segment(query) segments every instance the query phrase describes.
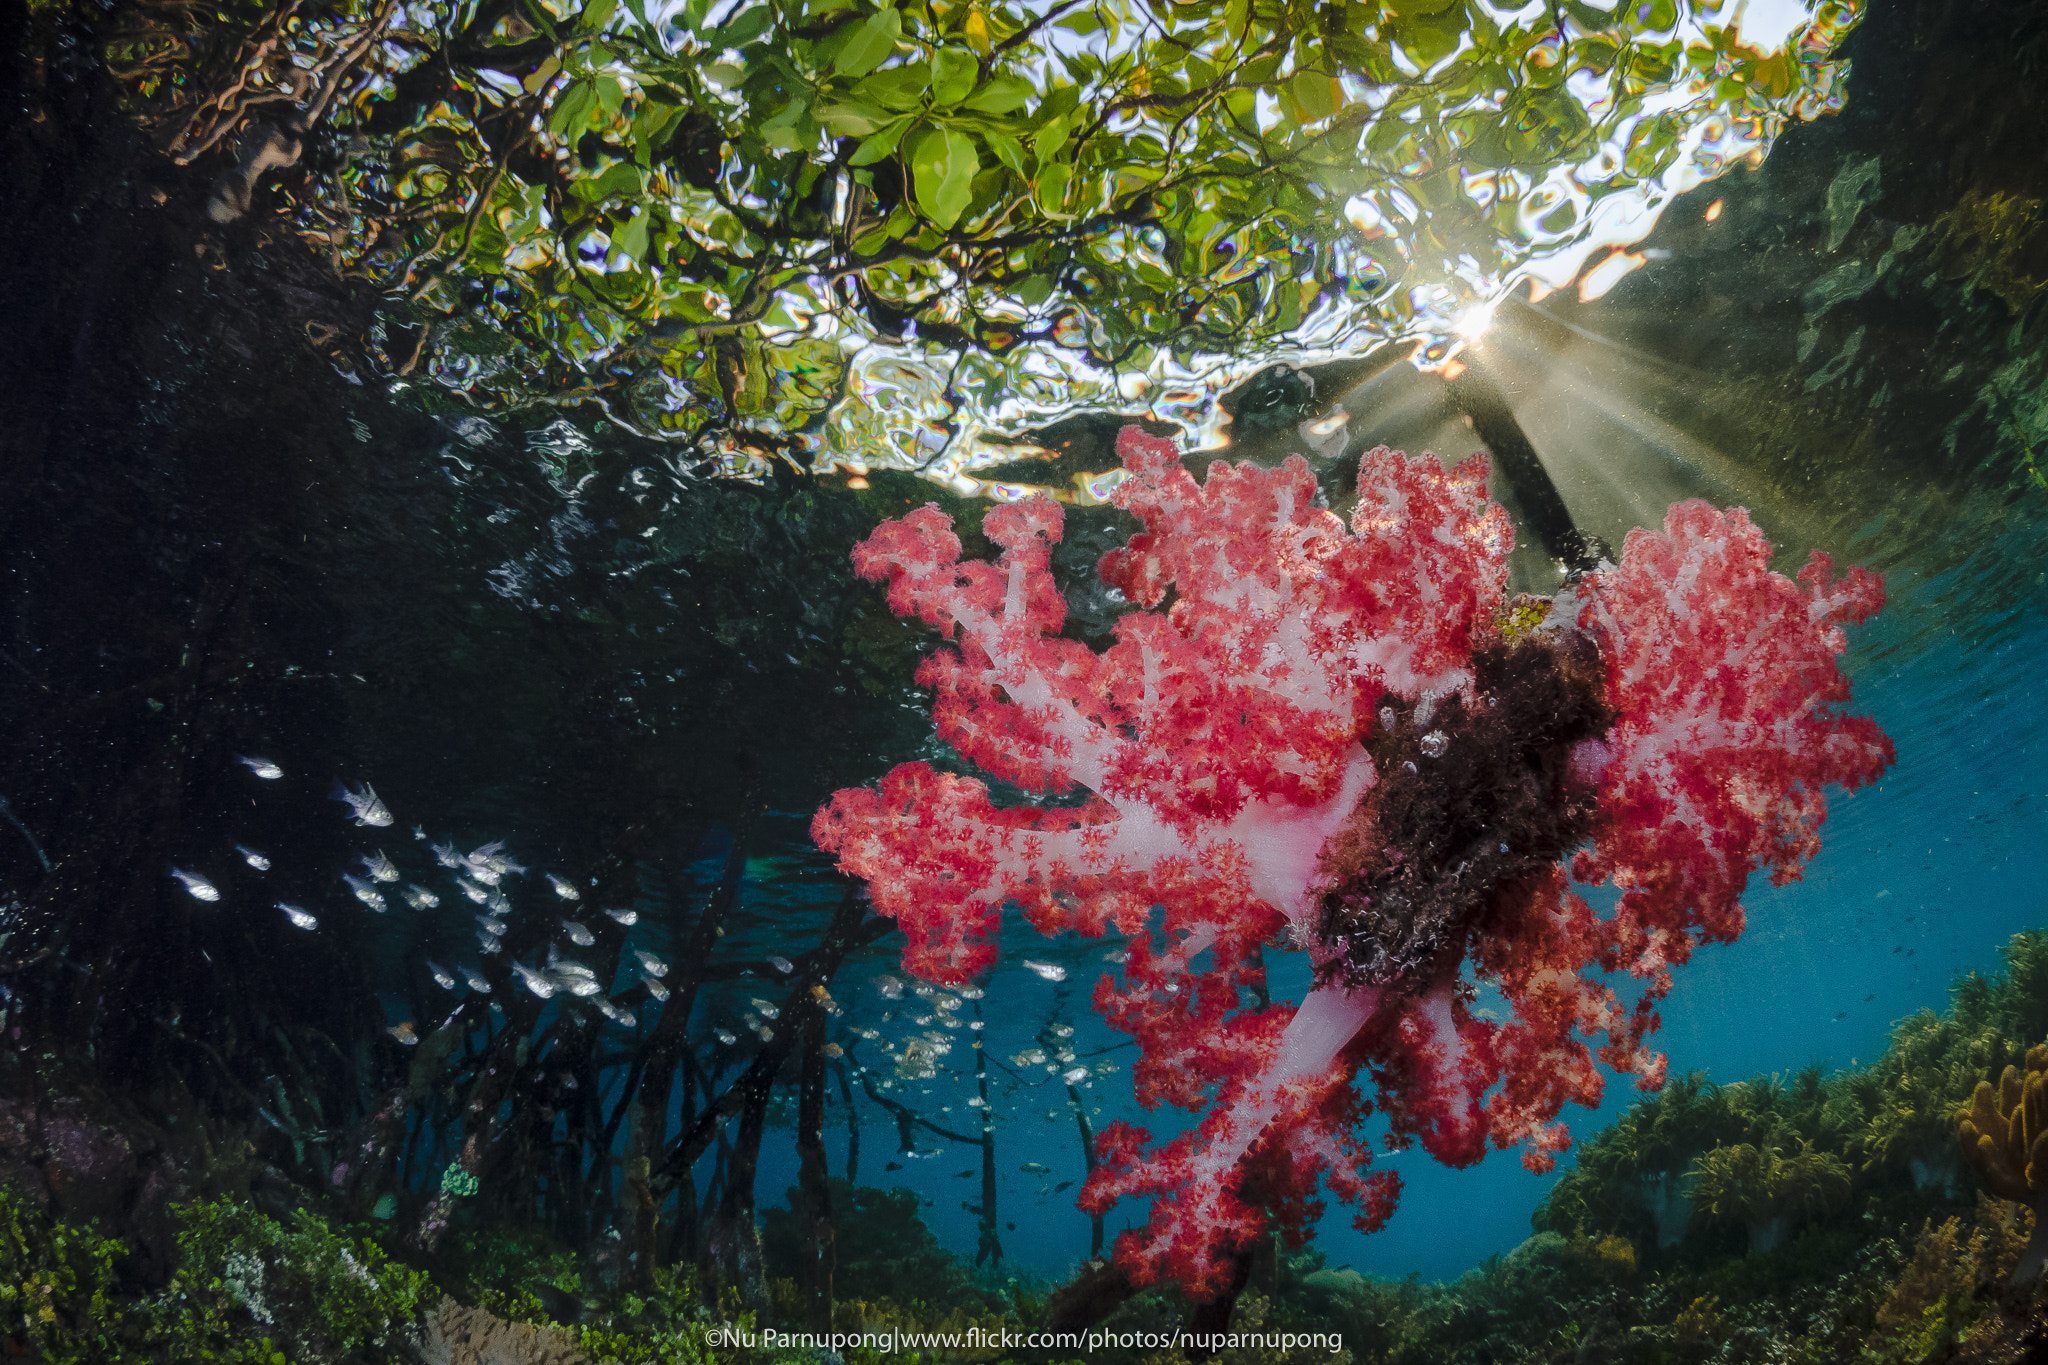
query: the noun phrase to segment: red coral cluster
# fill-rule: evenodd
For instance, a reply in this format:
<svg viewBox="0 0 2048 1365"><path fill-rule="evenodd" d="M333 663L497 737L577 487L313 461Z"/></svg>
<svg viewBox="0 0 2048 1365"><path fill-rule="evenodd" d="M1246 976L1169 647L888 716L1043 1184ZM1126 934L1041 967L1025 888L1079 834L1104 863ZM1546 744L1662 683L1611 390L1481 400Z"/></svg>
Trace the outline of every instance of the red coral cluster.
<svg viewBox="0 0 2048 1365"><path fill-rule="evenodd" d="M841 790L814 820L813 835L907 932L906 968L935 982L963 981L993 964L1000 915L1016 906L1042 934L1128 935L1129 960L1094 993L1106 1021L1138 1039L1137 1099L1201 1112L1195 1128L1164 1144L1123 1123L1107 1129L1084 1207L1150 1195L1150 1223L1119 1240L1118 1257L1139 1283L1167 1277L1205 1294L1269 1217L1300 1234L1320 1215L1322 1188L1360 1207L1361 1228L1382 1224L1399 1190L1361 1141L1362 1121L1377 1107L1395 1134L1456 1165L1519 1142L1539 1169L1568 1141L1556 1117L1566 1102L1598 1103L1604 1063L1658 1085L1664 1061L1642 1048L1673 966L1697 943L1734 937L1748 871L1791 877L1816 848L1824 784L1869 782L1891 759L1890 744L1868 719L1841 715L1840 625L1881 605L1879 580L1858 570L1833 583L1819 554L1796 585L1767 569L1767 546L1742 513L1676 506L1663 532L1632 532L1620 565L1582 582L1533 632L1506 600L1507 516L1487 500L1482 456L1451 469L1378 449L1365 458L1350 526L1318 507L1315 478L1299 459L1275 469L1217 463L1198 486L1172 444L1126 428L1119 500L1146 528L1103 560L1102 577L1133 603L1106 652L1058 636L1065 608L1048 566L1063 514L1044 499L996 508L983 523L1000 559L961 564L959 540L932 506L880 527L854 554L860 573L888 581L892 609L922 618L954 640L922 668L940 736L989 775L1041 795L1084 789L1081 803L996 807L981 782L905 763L873 789ZM1579 674L1606 731L1516 767L1512 678L1557 690ZM1300 1006L1256 1006L1263 944L1309 950L1319 982ZM1456 745L1488 743L1506 760L1441 767L1517 787L1517 805L1482 792L1430 791L1434 763ZM1401 938L1404 954L1362 974L1358 945L1332 941L1326 902L1341 898L1352 919ZM1589 835L1572 874L1622 887L1618 912L1604 919L1568 888L1559 855ZM1584 827L1551 820L1543 843L1500 814L1534 803L1584 809ZM1392 832L1395 809L1429 816L1428 866ZM1512 1009L1504 1022L1478 1017L1468 1003L1478 982L1492 983ZM1646 986L1632 1011L1590 972L1632 971ZM1421 885L1439 908L1418 925L1406 895Z"/></svg>

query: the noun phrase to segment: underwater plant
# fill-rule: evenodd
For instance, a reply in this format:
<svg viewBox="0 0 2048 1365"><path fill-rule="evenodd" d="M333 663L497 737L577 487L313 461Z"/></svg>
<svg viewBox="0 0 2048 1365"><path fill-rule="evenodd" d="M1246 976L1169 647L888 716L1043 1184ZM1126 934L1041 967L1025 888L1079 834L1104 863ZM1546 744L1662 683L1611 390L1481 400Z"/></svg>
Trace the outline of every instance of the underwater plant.
<svg viewBox="0 0 2048 1365"><path fill-rule="evenodd" d="M994 508L982 526L1001 558L965 564L947 518L932 506L884 524L854 552L859 573L887 581L891 609L919 617L955 642L922 665L940 737L983 771L1037 799L1002 808L981 781L907 762L870 789L843 789L815 817L812 835L906 932L905 967L934 982L963 982L993 965L1001 915L1015 905L1042 934L1129 935L1121 979L1102 978L1094 1002L1108 1023L1138 1040L1137 1099L1203 1112L1197 1127L1155 1148L1145 1129L1110 1125L1081 1202L1094 1212L1125 1196L1151 1196L1150 1222L1118 1239L1116 1262L1136 1285L1172 1278L1202 1298L1227 1298L1269 1216L1298 1237L1320 1211L1319 1185L1360 1206L1358 1226L1376 1229L1394 1209L1399 1180L1371 1167L1361 1123L1372 1112L1452 1166L1519 1143L1532 1169L1548 1169L1570 1138L1556 1119L1566 1102L1598 1103L1604 1063L1654 1089L1665 1061L1644 1047L1659 1000L1696 943L1733 940L1744 926L1740 896L1752 870L1788 881L1818 849L1826 785L1868 783L1892 761L1891 743L1868 718L1843 714L1842 627L1882 605L1881 581L1815 553L1796 583L1768 570L1769 545L1743 512L1679 503L1659 531L1632 530L1621 558L1548 600L1507 597L1508 516L1486 499L1483 455L1451 468L1378 448L1363 458L1350 526L1318 507L1316 479L1298 457L1274 469L1217 462L1198 486L1172 444L1127 426L1117 442L1127 474L1114 496L1145 528L1102 560L1101 576L1132 605L1104 652L1060 636L1066 605L1048 567L1063 512L1044 498ZM1263 947L1284 944L1310 953L1316 984L1298 1007L1262 1004ZM1569 887L1564 862L1576 879L1620 888L1616 912L1604 919ZM1644 984L1632 1009L1586 971L1630 971ZM1499 991L1513 1017L1496 1023L1470 1006L1477 979Z"/></svg>
<svg viewBox="0 0 2048 1365"><path fill-rule="evenodd" d="M1970 1107L1956 1112L1957 1133L1964 1155L1991 1193L2033 1210L2033 1232L2010 1277L2011 1286L2026 1286L2040 1279L2048 1262L2048 1043L2028 1049L2023 1067L2006 1066L1995 1089L1987 1079L1978 1083Z"/></svg>
<svg viewBox="0 0 2048 1365"><path fill-rule="evenodd" d="M1801 1138L1790 1152L1775 1144L1722 1144L1700 1157L1687 1175L1693 1207L1708 1216L1742 1222L1747 1232L1749 1253L1755 1256L1780 1243L1791 1219L1801 1214L1824 1212L1847 1199L1851 1185L1849 1169L1840 1158Z"/></svg>

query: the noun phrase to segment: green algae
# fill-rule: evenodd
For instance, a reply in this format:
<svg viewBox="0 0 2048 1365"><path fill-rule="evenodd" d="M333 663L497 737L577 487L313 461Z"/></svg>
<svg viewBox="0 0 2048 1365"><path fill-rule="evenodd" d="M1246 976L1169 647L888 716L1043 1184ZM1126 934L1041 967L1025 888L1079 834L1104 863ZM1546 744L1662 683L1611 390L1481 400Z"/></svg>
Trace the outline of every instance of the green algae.
<svg viewBox="0 0 2048 1365"><path fill-rule="evenodd" d="M0 1330L24 1342L37 1357L57 1365L118 1358L107 1353L116 1348L108 1333L115 1287L114 1265L127 1248L88 1229L53 1222L31 1203L0 1186Z"/></svg>
<svg viewBox="0 0 2048 1365"><path fill-rule="evenodd" d="M312 1212L297 1209L284 1224L232 1199L177 1206L179 1266L166 1286L152 1293L136 1293L119 1272L131 1253L127 1244L84 1226L55 1221L19 1195L0 1189L0 1328L51 1365L108 1365L163 1361L257 1365L393 1358L406 1342L431 1287L424 1273L390 1260L372 1241L336 1232Z"/></svg>

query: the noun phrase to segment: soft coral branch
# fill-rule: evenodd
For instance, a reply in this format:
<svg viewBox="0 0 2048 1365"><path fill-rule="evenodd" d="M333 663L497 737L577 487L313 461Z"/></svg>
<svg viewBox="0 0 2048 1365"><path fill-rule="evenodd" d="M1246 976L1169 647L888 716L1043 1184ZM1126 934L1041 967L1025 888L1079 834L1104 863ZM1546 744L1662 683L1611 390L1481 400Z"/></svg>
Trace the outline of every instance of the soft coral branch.
<svg viewBox="0 0 2048 1365"><path fill-rule="evenodd" d="M1740 897L1751 870L1766 869L1777 885L1793 879L1819 849L1827 785L1859 786L1874 780L1895 759L1892 743L1869 717L1845 714L1832 706L1848 699L1850 686L1835 662L1846 646L1842 623L1864 620L1883 606L1882 581L1859 567L1834 581L1829 557L1816 551L1796 584L1768 569L1770 545L1740 508L1723 513L1693 500L1670 508L1663 531L1632 530L1620 565L1595 576L1586 588L1580 619L1599 643L1617 721L1606 741L1600 800L1605 819L1593 848L1576 858L1572 872L1583 882L1611 881L1623 891L1603 966L1646 975L1660 992L1696 942L1730 942L1745 924Z"/></svg>
<svg viewBox="0 0 2048 1365"><path fill-rule="evenodd" d="M940 735L980 769L1033 793L1086 789L1080 805L996 807L981 782L906 763L871 790L843 790L816 816L813 834L906 930L910 971L955 982L991 966L1002 913L1016 906L1041 933L1129 936L1126 966L1094 992L1104 1019L1140 1041L1136 1098L1203 1112L1196 1128L1155 1148L1143 1129L1112 1125L1082 1203L1099 1213L1120 1197L1151 1197L1151 1219L1117 1246L1135 1281L1174 1278L1202 1294L1224 1283L1227 1256L1274 1220L1297 1235L1321 1213L1320 1188L1361 1206L1360 1226L1377 1227L1391 1210L1399 1182L1372 1171L1360 1127L1377 1106L1394 1133L1459 1166L1516 1143L1540 1170L1567 1144L1562 1107L1600 1101L1604 1064L1659 1085L1664 1061L1643 1047L1670 973L1695 944L1739 933L1741 888L1755 867L1787 879L1817 850L1824 784L1870 781L1892 754L1869 720L1840 714L1842 625L1877 609L1882 587L1859 569L1836 581L1820 556L1796 584L1768 571L1768 548L1744 514L1681 504L1660 533L1632 532L1621 564L1595 576L1533 633L1505 601L1508 522L1485 498L1483 458L1450 469L1377 449L1361 465L1359 505L1348 527L1318 507L1315 480L1299 459L1273 470L1216 463L1198 486L1169 444L1128 428L1118 442L1129 475L1116 495L1144 529L1102 561L1102 576L1134 605L1102 654L1058 636L1065 608L1049 568L1062 513L1042 499L993 510L983 523L999 560L965 565L946 519L931 507L879 528L854 556L862 574L888 580L892 608L925 619L953 640L923 667ZM1298 1008L1248 1005L1261 947L1285 939L1311 950L1318 982ZM1570 889L1560 862L1590 837L1574 873L1622 887L1619 912L1602 920ZM1621 969L1646 979L1636 1005L1625 1009L1597 974ZM1496 985L1511 1017L1483 1019L1469 1006L1475 980Z"/></svg>

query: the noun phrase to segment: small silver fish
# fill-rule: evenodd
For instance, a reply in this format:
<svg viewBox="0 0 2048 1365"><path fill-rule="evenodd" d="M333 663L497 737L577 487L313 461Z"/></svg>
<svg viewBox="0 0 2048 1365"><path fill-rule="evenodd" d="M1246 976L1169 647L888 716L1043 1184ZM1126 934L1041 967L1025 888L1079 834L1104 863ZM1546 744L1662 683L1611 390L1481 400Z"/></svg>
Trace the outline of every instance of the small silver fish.
<svg viewBox="0 0 2048 1365"><path fill-rule="evenodd" d="M259 871L269 871L272 866L271 860L265 855L246 846L237 844L234 849L241 854L248 865Z"/></svg>
<svg viewBox="0 0 2048 1365"><path fill-rule="evenodd" d="M394 823L393 815L366 781L359 791L351 790L345 783L337 782L331 797L351 807L356 825L363 827L388 827Z"/></svg>
<svg viewBox="0 0 2048 1365"><path fill-rule="evenodd" d="M488 980L477 971L465 969L464 973L466 983L471 990L481 993L490 993L492 988Z"/></svg>
<svg viewBox="0 0 2048 1365"><path fill-rule="evenodd" d="M578 946L585 947L593 946L596 941L593 934L581 923L573 921L563 921L562 926L568 935L570 941Z"/></svg>
<svg viewBox="0 0 2048 1365"><path fill-rule="evenodd" d="M1020 1166L1020 1170L1025 1173L1036 1174L1046 1174L1050 1172L1050 1168L1040 1163L1034 1162L1027 1162Z"/></svg>
<svg viewBox="0 0 2048 1365"><path fill-rule="evenodd" d="M438 895L418 885L409 883L402 890L400 894L413 909L420 910L436 908L440 902Z"/></svg>
<svg viewBox="0 0 2048 1365"><path fill-rule="evenodd" d="M577 1080L572 1074L565 1072L560 1074L559 1081L564 1088L572 1091L580 1088Z"/></svg>
<svg viewBox="0 0 2048 1365"><path fill-rule="evenodd" d="M474 903L483 904L488 900L490 893L480 886L464 877L459 876L455 879L461 892Z"/></svg>
<svg viewBox="0 0 2048 1365"><path fill-rule="evenodd" d="M503 936L507 931L507 926L497 919L484 915L479 915L474 917L482 930L486 933L493 936Z"/></svg>
<svg viewBox="0 0 2048 1365"><path fill-rule="evenodd" d="M634 952L642 967L649 973L657 977L666 977L668 970L668 965L651 953L636 948Z"/></svg>
<svg viewBox="0 0 2048 1365"><path fill-rule="evenodd" d="M779 1008L771 1002L755 997L750 1001L765 1019L774 1020L779 1018Z"/></svg>
<svg viewBox="0 0 2048 1365"><path fill-rule="evenodd" d="M737 1042L737 1036L728 1030L720 1028L713 1031L715 1035L721 1044L729 1046Z"/></svg>
<svg viewBox="0 0 2048 1365"><path fill-rule="evenodd" d="M639 978L651 995L657 1002L664 1002L670 997L670 990L660 979L651 975L644 974Z"/></svg>
<svg viewBox="0 0 2048 1365"><path fill-rule="evenodd" d="M430 850L443 868L456 869L465 866L462 858L456 851L452 843L448 844L429 844Z"/></svg>
<svg viewBox="0 0 2048 1365"><path fill-rule="evenodd" d="M478 938L480 952L485 955L495 955L501 951L501 943L497 938L488 934L479 933Z"/></svg>
<svg viewBox="0 0 2048 1365"><path fill-rule="evenodd" d="M169 870L171 876L181 882L186 890L193 898L206 902L217 902L221 899L219 890L209 881L201 875L184 871L172 866Z"/></svg>
<svg viewBox="0 0 2048 1365"><path fill-rule="evenodd" d="M545 973L537 972L516 961L510 964L515 973L526 987L541 999L552 998L557 988Z"/></svg>
<svg viewBox="0 0 2048 1365"><path fill-rule="evenodd" d="M237 761L248 767L253 774L259 778L267 780L278 780L284 775L282 769L276 764L268 759L256 756L238 756Z"/></svg>
<svg viewBox="0 0 2048 1365"><path fill-rule="evenodd" d="M455 978L447 971L430 960L424 960L424 964L437 984L445 990L453 990L457 984Z"/></svg>
<svg viewBox="0 0 2048 1365"><path fill-rule="evenodd" d="M880 974L872 979L879 992L885 999L895 1000L902 999L904 992L904 985L902 981L888 974Z"/></svg>
<svg viewBox="0 0 2048 1365"><path fill-rule="evenodd" d="M399 881L400 871L380 849L370 855L359 856L357 860L377 882L388 883Z"/></svg>
<svg viewBox="0 0 2048 1365"><path fill-rule="evenodd" d="M561 898L574 901L581 899L579 890L570 882L552 873L547 873L546 878L554 891Z"/></svg>
<svg viewBox="0 0 2048 1365"><path fill-rule="evenodd" d="M343 874L342 878L352 891L358 900L376 912L382 913L387 910L387 904L382 895L369 883L351 874Z"/></svg>
<svg viewBox="0 0 2048 1365"><path fill-rule="evenodd" d="M557 988L577 997L589 997L599 995L602 990L601 985L592 977L563 973L552 978Z"/></svg>
<svg viewBox="0 0 2048 1365"><path fill-rule="evenodd" d="M1067 974L1066 969L1060 965L1030 960L1022 960L1022 965L1043 979L1052 982L1064 981Z"/></svg>
<svg viewBox="0 0 2048 1365"><path fill-rule="evenodd" d="M788 974L792 972L795 966L788 958L778 955L771 955L767 960L776 971L783 974Z"/></svg>
<svg viewBox="0 0 2048 1365"><path fill-rule="evenodd" d="M594 978L595 974L593 969L576 961L560 957L551 944L548 950L547 969L552 973Z"/></svg>
<svg viewBox="0 0 2048 1365"><path fill-rule="evenodd" d="M286 914L292 924L299 929L311 931L317 928L317 918L298 906L278 901L275 907Z"/></svg>
<svg viewBox="0 0 2048 1365"><path fill-rule="evenodd" d="M407 1046L416 1046L420 1041L410 1020L386 1029L387 1034L402 1045Z"/></svg>
<svg viewBox="0 0 2048 1365"><path fill-rule="evenodd" d="M636 911L631 909L613 909L605 911L606 915L620 925L629 927L637 924L639 916Z"/></svg>
<svg viewBox="0 0 2048 1365"><path fill-rule="evenodd" d="M636 1023L636 1017L632 1010L612 1005L608 1000L600 998L593 1002L598 1010L616 1023L623 1027L632 1028Z"/></svg>
<svg viewBox="0 0 2048 1365"><path fill-rule="evenodd" d="M527 869L513 861L503 853L504 841L500 840L486 844L466 855L463 861L475 874L479 880L488 885L496 885L505 876L515 872L524 873Z"/></svg>
<svg viewBox="0 0 2048 1365"><path fill-rule="evenodd" d="M412 836L417 841L426 841L428 837L426 832L423 826L417 824L413 827Z"/></svg>
<svg viewBox="0 0 2048 1365"><path fill-rule="evenodd" d="M510 901L499 888L493 888L486 899L485 904L488 910L495 915L502 915L509 914L512 908Z"/></svg>

